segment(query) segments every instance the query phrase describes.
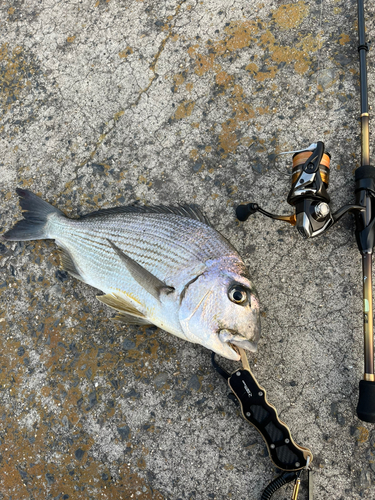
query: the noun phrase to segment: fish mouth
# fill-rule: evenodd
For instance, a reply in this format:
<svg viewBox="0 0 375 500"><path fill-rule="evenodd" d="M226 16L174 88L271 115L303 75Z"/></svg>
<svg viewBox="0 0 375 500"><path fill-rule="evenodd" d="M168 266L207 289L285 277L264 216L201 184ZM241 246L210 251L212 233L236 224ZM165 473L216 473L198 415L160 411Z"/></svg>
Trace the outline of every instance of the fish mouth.
<svg viewBox="0 0 375 500"><path fill-rule="evenodd" d="M219 334L219 338L222 342L226 344L238 355L238 351L235 347L239 347L245 350L252 352L257 352L257 342L253 342L247 339L240 334L231 332L230 330L224 329L225 330L220 330Z"/></svg>

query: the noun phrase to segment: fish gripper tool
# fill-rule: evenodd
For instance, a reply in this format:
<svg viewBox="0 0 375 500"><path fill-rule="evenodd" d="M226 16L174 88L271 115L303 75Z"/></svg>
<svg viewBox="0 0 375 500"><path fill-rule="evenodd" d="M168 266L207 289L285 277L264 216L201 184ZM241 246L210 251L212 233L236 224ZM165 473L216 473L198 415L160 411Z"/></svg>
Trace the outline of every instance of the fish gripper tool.
<svg viewBox="0 0 375 500"><path fill-rule="evenodd" d="M259 384L251 371L245 351L239 347L243 369L238 369L230 375L215 360L215 353L212 354L212 363L217 372L226 379L230 388L239 402L244 419L255 427L263 437L271 460L282 473L268 485L260 500L268 500L276 490L288 482L295 481L292 500L297 500L301 473L305 468L309 473L309 500L312 500L312 487L310 465L314 456L310 450L295 443L286 424L279 419L276 408L267 401L266 392Z"/></svg>

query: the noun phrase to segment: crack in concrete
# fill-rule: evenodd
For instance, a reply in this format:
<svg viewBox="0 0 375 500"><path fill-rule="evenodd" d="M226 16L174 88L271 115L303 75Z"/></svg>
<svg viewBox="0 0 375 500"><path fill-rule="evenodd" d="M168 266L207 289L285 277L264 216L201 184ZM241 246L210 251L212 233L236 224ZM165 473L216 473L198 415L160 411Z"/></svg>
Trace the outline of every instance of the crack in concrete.
<svg viewBox="0 0 375 500"><path fill-rule="evenodd" d="M176 23L176 19L182 6L187 0L183 0L180 4L177 5L175 12L173 16L174 23L168 23L168 34L161 42L159 48L152 61L149 67L153 74L147 86L139 91L137 97L133 103L117 112L109 122L115 121L108 129L103 131L89 156L77 166L74 169L75 180L77 179L78 171L95 157L104 141L113 130L115 130L117 123L127 110L137 106L144 94L147 93L154 82L159 76L156 71L156 66L160 57L164 50L167 43L171 36ZM59 197L68 190L68 186L58 194Z"/></svg>

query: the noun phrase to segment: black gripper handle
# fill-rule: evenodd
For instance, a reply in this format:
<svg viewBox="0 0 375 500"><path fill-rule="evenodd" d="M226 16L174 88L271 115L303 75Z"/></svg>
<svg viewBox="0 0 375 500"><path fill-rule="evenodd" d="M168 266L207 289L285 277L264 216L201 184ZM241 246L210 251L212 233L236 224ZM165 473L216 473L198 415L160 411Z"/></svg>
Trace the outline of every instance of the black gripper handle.
<svg viewBox="0 0 375 500"><path fill-rule="evenodd" d="M290 431L286 424L279 419L277 412L274 406L267 401L265 389L260 386L249 369L245 369L234 372L228 379L228 384L240 403L244 418L258 430L262 436L267 446L270 458L277 467L284 471L295 471L303 469L311 462L313 457L311 451L304 447L297 445L292 438Z"/></svg>
<svg viewBox="0 0 375 500"><path fill-rule="evenodd" d="M365 380L361 380L359 384L359 399L357 407L357 414L359 419L366 422L375 423L375 382Z"/></svg>

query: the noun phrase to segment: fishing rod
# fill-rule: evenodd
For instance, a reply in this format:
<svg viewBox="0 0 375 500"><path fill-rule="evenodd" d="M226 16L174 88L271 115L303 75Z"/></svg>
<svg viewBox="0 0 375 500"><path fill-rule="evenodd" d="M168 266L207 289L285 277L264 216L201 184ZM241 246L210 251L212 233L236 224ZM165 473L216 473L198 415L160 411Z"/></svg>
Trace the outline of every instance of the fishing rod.
<svg viewBox="0 0 375 500"><path fill-rule="evenodd" d="M364 342L364 376L359 385L359 396L357 408L358 418L364 421L375 423L375 383L374 360L373 310L372 287L372 256L375 239L375 167L370 165L368 92L366 58L369 48L365 35L364 0L358 0L358 24L360 80L361 164L355 171L355 204L347 204L332 214L329 204L330 200L327 190L329 183L330 154L325 151L323 141L315 143L305 150L294 151L292 173L292 186L287 198L288 203L296 209L292 215L276 215L268 212L255 203L238 206L236 210L237 219L244 222L251 215L257 212L269 217L287 222L294 226L303 237L310 238L322 234L348 212L354 212L356 224L355 233L358 247L362 257L363 285L363 320Z"/></svg>

